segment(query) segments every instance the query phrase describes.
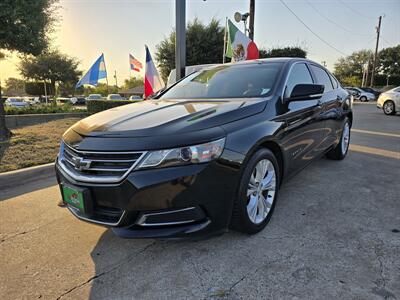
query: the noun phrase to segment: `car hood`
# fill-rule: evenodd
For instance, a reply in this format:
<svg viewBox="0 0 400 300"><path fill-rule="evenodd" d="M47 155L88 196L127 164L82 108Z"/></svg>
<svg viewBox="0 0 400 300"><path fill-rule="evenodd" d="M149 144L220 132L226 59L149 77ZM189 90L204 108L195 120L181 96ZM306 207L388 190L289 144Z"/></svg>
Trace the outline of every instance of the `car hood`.
<svg viewBox="0 0 400 300"><path fill-rule="evenodd" d="M109 136L114 137L137 137L175 135L202 130L224 124L259 113L265 108L266 102L266 98L244 98L246 99L222 100L178 100L147 100L142 102L121 106L107 110L91 116L80 121L70 128L70 129L82 136L91 137Z"/></svg>

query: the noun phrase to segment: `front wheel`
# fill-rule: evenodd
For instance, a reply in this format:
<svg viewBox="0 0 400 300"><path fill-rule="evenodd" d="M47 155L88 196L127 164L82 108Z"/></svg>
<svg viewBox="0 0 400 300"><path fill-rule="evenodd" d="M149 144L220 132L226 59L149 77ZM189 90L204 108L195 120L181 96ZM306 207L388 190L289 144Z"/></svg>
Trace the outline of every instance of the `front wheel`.
<svg viewBox="0 0 400 300"><path fill-rule="evenodd" d="M348 151L349 146L350 142L350 123L347 117L346 118L343 125L341 139L340 137L340 141L336 146L336 147L331 150L327 153L327 157L334 160L340 160L344 159Z"/></svg>
<svg viewBox="0 0 400 300"><path fill-rule="evenodd" d="M234 202L233 212L230 227L236 230L247 233L252 234L259 232L267 225L272 215L277 199L279 184L280 173L276 157L269 149L260 149L250 158L245 167L241 180L238 193Z"/></svg>
<svg viewBox="0 0 400 300"><path fill-rule="evenodd" d="M368 99L364 96L360 97L360 99L361 102L366 102L367 100Z"/></svg>
<svg viewBox="0 0 400 300"><path fill-rule="evenodd" d="M385 102L383 106L383 112L387 115L394 115L395 113L395 106L393 101L389 100Z"/></svg>

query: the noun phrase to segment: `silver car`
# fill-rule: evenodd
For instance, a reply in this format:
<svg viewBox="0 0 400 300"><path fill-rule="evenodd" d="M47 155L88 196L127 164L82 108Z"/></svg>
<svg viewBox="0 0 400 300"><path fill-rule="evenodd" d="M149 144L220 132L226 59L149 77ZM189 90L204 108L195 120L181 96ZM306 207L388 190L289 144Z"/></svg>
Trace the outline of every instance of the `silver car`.
<svg viewBox="0 0 400 300"><path fill-rule="evenodd" d="M395 112L400 112L400 87L396 87L383 93L381 93L378 99L377 103L377 107L384 110L382 111L387 115L393 115L397 113Z"/></svg>
<svg viewBox="0 0 400 300"><path fill-rule="evenodd" d="M346 89L355 97L353 98L364 102L377 100L374 94L364 91L362 89L355 87L346 87Z"/></svg>

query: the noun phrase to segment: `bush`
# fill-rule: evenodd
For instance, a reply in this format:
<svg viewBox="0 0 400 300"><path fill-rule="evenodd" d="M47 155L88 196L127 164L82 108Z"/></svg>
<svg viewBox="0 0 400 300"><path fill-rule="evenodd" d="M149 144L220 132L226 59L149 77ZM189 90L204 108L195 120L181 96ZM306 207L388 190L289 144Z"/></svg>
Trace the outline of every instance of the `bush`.
<svg viewBox="0 0 400 300"><path fill-rule="evenodd" d="M71 106L72 105L65 104L63 105L37 105L20 108L5 106L5 109L6 115L13 115L34 114L42 114L61 113L82 112L86 112L86 110L80 109L78 110Z"/></svg>
<svg viewBox="0 0 400 300"><path fill-rule="evenodd" d="M87 109L88 113L93 114L99 112L116 107L129 104L135 103L138 101L124 100L88 100L90 101L86 101Z"/></svg>

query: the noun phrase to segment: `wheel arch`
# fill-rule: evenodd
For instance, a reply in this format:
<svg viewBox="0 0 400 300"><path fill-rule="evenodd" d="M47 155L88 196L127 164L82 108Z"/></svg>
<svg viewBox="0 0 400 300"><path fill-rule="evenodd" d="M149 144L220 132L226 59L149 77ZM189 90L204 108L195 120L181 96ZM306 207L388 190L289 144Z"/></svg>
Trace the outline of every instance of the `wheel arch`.
<svg viewBox="0 0 400 300"><path fill-rule="evenodd" d="M280 146L276 141L267 139L269 140L264 140L260 141L250 150L246 156L246 160L250 159L254 153L258 150L262 148L265 148L269 150L273 153L276 158L278 162L278 164L280 176L279 181L281 185L282 183L283 176L285 172L285 167L286 165L284 161L284 157L283 152Z"/></svg>

